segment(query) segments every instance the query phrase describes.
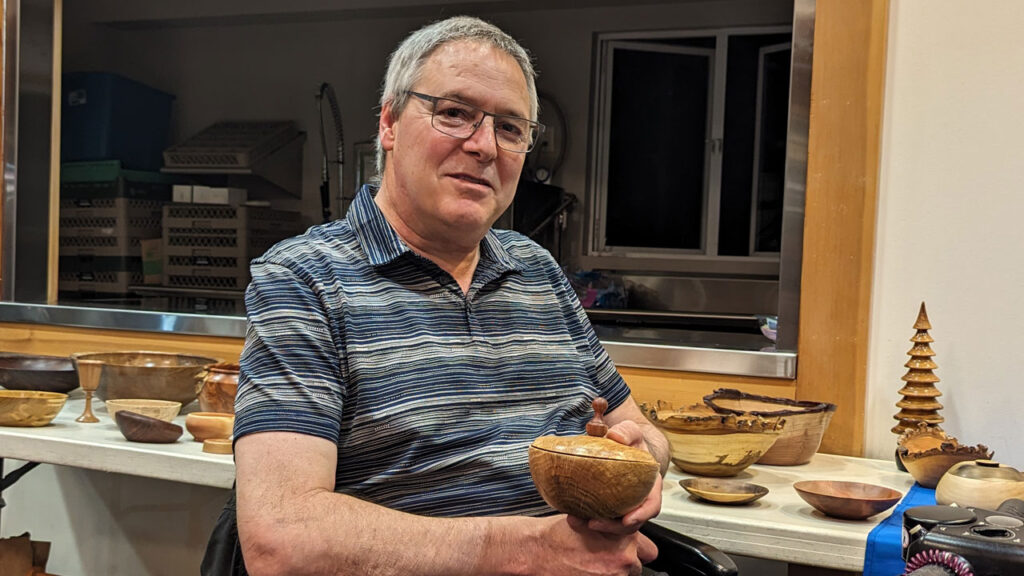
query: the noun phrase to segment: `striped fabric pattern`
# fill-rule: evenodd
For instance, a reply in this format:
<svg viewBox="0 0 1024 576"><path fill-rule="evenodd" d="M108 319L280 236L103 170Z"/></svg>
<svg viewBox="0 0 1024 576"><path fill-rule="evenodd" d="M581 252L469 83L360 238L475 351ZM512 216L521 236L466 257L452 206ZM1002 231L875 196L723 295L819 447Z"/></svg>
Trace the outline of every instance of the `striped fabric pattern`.
<svg viewBox="0 0 1024 576"><path fill-rule="evenodd" d="M251 264L252 280L246 295L248 327L236 404L235 438L262 431L289 431L322 437L338 444L336 490L406 512L443 516L551 513L533 486L527 463L528 446L537 436L581 434L591 415L590 400L599 395L608 399L611 411L629 397L629 390L604 351L563 272L545 250L516 232L491 230L481 243L481 258L468 294L463 294L453 277L407 248L374 205L372 189L362 189L344 219L309 229L305 234L280 243Z"/></svg>

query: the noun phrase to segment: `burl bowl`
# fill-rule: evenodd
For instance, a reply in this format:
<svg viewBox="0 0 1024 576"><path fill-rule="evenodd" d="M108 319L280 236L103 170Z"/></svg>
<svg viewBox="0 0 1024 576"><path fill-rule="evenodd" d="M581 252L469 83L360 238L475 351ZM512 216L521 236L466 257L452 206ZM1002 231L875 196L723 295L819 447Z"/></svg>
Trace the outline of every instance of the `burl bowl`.
<svg viewBox="0 0 1024 576"><path fill-rule="evenodd" d="M941 478L936 488L935 497L937 504L967 506L991 510L995 510L1008 499L1024 499L1024 474L1014 468L988 460L977 460L958 463L949 469Z"/></svg>
<svg viewBox="0 0 1024 576"><path fill-rule="evenodd" d="M793 485L799 496L814 508L826 515L838 518L854 520L862 520L889 509L899 502L903 494L897 490L877 485L856 482L838 481L800 481Z"/></svg>
<svg viewBox="0 0 1024 576"><path fill-rule="evenodd" d="M769 490L765 487L755 484L732 479L714 478L689 478L678 481L680 485L688 492L697 498L705 501L720 504L739 505L753 502L768 494Z"/></svg>
<svg viewBox="0 0 1024 576"><path fill-rule="evenodd" d="M142 399L113 399L105 401L105 405L109 415L113 420L117 413L122 410L126 410L168 422L172 421L179 413L181 406L180 402L162 400Z"/></svg>
<svg viewBox="0 0 1024 576"><path fill-rule="evenodd" d="M645 404L640 407L650 421L662 431L671 443L671 461L683 471L694 475L720 477L735 476L754 463L774 444L784 428L785 421L778 418L767 419L752 415L718 414L706 405L693 405L680 410L673 409L669 403L660 402L653 408Z"/></svg>
<svg viewBox="0 0 1024 576"><path fill-rule="evenodd" d="M643 450L624 445L606 438L590 436L544 436L536 439L529 448L528 459L532 478L540 494L547 503L558 511L582 518L618 518L639 505L651 491L660 472L660 467L652 455Z"/></svg>
<svg viewBox="0 0 1024 576"><path fill-rule="evenodd" d="M223 362L210 366L206 372L200 373L201 383L201 389L198 396L200 410L206 412L234 413L234 402L237 391L240 366L236 363Z"/></svg>
<svg viewBox="0 0 1024 576"><path fill-rule="evenodd" d="M63 407L67 399L67 395L62 393L28 390L0 390L0 426L23 427L38 427L50 424Z"/></svg>
<svg viewBox="0 0 1024 576"><path fill-rule="evenodd" d="M233 432L234 420L234 414L211 412L194 412L186 415L185 424L186 428L197 442L202 442L208 439L225 439L230 438Z"/></svg>
<svg viewBox="0 0 1024 576"><path fill-rule="evenodd" d="M785 420L785 426L775 443L758 459L757 464L788 466L804 464L810 461L820 446L824 434L837 408L835 404L811 401L801 401L784 398L777 398L751 394L732 389L719 389L703 398L704 402L718 413L759 416L765 418L780 418Z"/></svg>
<svg viewBox="0 0 1024 576"><path fill-rule="evenodd" d="M908 430L901 435L898 442L897 454L906 469L920 485L926 488L935 488L942 477L949 469L960 462L992 459L993 453L985 445L969 446L960 444L956 438L947 435L944 431L921 422L918 429Z"/></svg>
<svg viewBox="0 0 1024 576"><path fill-rule="evenodd" d="M0 355L0 387L12 390L31 390L66 393L78 387L78 377L72 359L68 357L11 354L13 355Z"/></svg>
<svg viewBox="0 0 1024 576"><path fill-rule="evenodd" d="M158 399L180 402L184 407L196 399L201 384L196 378L207 366L217 363L216 358L164 352L129 351L125 352L87 353L71 355L74 360L95 360L103 363L99 384L95 394L101 400L132 398Z"/></svg>

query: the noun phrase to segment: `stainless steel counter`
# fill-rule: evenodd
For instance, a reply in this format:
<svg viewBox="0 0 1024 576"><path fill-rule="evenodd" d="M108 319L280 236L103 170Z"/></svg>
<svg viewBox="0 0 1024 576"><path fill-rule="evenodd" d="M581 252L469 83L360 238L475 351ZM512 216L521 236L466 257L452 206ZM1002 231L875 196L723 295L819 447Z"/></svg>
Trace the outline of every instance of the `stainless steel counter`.
<svg viewBox="0 0 1024 576"><path fill-rule="evenodd" d="M773 378L796 378L796 352L775 351L770 341L758 335L739 334L698 330L647 329L595 326L598 336L615 363L620 366ZM98 308L0 302L0 322L22 323L89 328L244 338L246 326L244 317L138 311L109 308Z"/></svg>

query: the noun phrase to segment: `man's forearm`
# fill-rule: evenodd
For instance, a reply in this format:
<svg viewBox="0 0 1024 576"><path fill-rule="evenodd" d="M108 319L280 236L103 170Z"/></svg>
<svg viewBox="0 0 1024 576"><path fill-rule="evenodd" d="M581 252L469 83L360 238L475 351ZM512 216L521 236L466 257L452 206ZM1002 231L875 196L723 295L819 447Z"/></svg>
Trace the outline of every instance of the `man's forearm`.
<svg viewBox="0 0 1024 576"><path fill-rule="evenodd" d="M663 433L650 423L641 423L644 439L651 453L659 463L662 476L666 475L670 462L670 443Z"/></svg>

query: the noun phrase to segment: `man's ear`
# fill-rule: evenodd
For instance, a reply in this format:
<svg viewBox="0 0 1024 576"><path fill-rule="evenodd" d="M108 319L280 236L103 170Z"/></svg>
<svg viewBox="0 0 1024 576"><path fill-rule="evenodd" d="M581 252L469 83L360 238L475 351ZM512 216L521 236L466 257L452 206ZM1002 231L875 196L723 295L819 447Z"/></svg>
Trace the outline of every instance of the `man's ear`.
<svg viewBox="0 0 1024 576"><path fill-rule="evenodd" d="M383 105L379 118L378 135L383 150L389 152L394 148L395 134L397 127L397 120L393 114L393 101L389 101Z"/></svg>

